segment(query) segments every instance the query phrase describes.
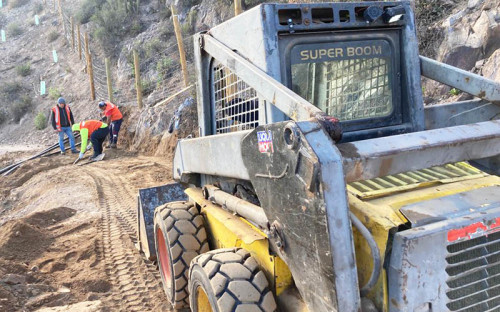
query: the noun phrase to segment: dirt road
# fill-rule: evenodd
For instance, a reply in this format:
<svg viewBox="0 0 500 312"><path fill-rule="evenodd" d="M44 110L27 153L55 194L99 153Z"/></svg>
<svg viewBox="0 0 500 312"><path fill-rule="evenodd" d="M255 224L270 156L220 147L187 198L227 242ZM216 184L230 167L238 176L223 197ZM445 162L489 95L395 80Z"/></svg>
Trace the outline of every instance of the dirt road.
<svg viewBox="0 0 500 312"><path fill-rule="evenodd" d="M0 178L1 205L0 214L0 311L166 311L167 307L158 272L153 263L143 259L135 247L137 189L166 183L170 178L170 163L165 159L125 154L121 151L109 150L105 161L82 166L71 165L75 157L58 155L33 161L23 166L10 176Z"/></svg>

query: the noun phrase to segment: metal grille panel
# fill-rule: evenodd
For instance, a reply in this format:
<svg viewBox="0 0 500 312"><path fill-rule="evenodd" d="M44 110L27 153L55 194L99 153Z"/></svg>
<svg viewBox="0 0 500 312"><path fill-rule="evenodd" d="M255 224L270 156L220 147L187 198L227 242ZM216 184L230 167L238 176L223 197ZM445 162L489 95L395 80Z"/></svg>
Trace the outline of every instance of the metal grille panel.
<svg viewBox="0 0 500 312"><path fill-rule="evenodd" d="M446 248L449 254L446 259L448 264L446 271L449 277L447 283L449 289L446 293L449 300L447 306L451 311L472 312L500 311L500 232L490 234L450 245Z"/></svg>
<svg viewBox="0 0 500 312"><path fill-rule="evenodd" d="M392 111L392 95L391 86L389 80L389 60L382 58L369 58L365 59L354 59L334 61L327 62L327 69L326 73L327 77L326 100L326 113L342 120L352 120L388 116Z"/></svg>
<svg viewBox="0 0 500 312"><path fill-rule="evenodd" d="M248 85L226 67L221 65L215 65L213 69L214 123L215 122L215 134L251 129L258 127L259 117L259 105L256 91Z"/></svg>
<svg viewBox="0 0 500 312"><path fill-rule="evenodd" d="M475 178L488 175L478 169L464 162L452 164L413 171L367 180L351 183L349 185L349 191L353 193L360 198L367 199L379 196L383 196L386 194L397 191L404 191L430 185L436 183L444 183L453 180L461 180Z"/></svg>

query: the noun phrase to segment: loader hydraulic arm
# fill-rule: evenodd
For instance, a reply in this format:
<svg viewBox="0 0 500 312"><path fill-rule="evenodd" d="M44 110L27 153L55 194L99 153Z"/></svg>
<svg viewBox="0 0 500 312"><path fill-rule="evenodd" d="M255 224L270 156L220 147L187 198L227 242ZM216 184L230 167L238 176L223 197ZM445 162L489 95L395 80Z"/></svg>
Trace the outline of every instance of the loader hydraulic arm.
<svg viewBox="0 0 500 312"><path fill-rule="evenodd" d="M442 63L420 55L421 69L422 75L429 78L447 85L453 87L490 102L500 105L500 83L491 80L470 72Z"/></svg>

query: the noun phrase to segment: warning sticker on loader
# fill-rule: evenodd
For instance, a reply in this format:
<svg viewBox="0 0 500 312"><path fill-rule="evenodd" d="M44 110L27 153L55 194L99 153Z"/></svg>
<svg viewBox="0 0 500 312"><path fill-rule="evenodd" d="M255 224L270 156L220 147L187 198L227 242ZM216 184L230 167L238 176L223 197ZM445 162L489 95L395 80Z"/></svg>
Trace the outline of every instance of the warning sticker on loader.
<svg viewBox="0 0 500 312"><path fill-rule="evenodd" d="M272 135L271 131L258 131L257 134L259 151L262 153L272 153L274 152L273 148Z"/></svg>

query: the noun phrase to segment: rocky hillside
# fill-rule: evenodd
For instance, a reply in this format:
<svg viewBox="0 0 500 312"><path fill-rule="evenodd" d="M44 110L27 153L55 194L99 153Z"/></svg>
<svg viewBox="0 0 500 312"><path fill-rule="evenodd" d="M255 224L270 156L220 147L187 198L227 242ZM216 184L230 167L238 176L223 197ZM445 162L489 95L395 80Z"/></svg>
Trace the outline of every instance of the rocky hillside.
<svg viewBox="0 0 500 312"><path fill-rule="evenodd" d="M459 2L451 15L428 26L428 31L434 33L436 38L441 40L434 40L433 50L430 56L440 61L466 70L471 71L500 82L500 0L471 0ZM425 80L423 86L426 103L445 101L465 100L473 97L469 95L432 81ZM420 33L425 37L427 33Z"/></svg>

